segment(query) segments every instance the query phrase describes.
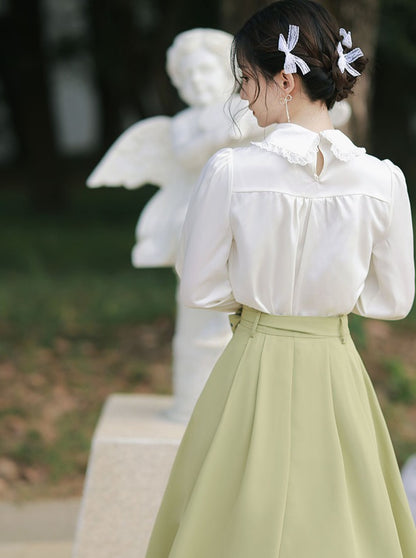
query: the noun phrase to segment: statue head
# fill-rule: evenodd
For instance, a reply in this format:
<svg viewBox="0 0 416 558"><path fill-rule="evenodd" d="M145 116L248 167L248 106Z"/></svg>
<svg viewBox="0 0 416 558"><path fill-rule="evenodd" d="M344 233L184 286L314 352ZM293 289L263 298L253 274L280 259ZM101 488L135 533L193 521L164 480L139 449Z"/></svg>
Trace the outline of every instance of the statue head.
<svg viewBox="0 0 416 558"><path fill-rule="evenodd" d="M220 30L197 28L178 34L167 52L167 72L172 82L176 87L181 98L190 106L206 106L227 99L233 88L233 78L230 63L230 53L233 36Z"/></svg>

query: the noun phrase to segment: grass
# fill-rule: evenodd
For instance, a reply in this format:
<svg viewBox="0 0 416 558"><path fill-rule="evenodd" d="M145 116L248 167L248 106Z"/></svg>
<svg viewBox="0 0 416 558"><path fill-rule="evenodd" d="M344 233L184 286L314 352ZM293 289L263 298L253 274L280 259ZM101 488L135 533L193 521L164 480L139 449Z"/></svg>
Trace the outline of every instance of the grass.
<svg viewBox="0 0 416 558"><path fill-rule="evenodd" d="M120 325L154 321L158 316L165 315L172 317L174 313L174 301L175 279L171 270L121 270L108 275L86 270L69 272L64 275L28 275L21 273L4 274L0 279L0 306L2 310L1 327L11 340L29 336L42 344L50 345L57 335L90 337ZM7 348L1 346L0 355Z"/></svg>
<svg viewBox="0 0 416 558"><path fill-rule="evenodd" d="M154 190L148 188L131 192L115 189L80 192L74 195L70 209L66 214L48 217L30 214L24 197L8 195L1 205L0 217L4 233L0 256L0 302L2 320L20 331L34 323L41 328L46 327L46 334L62 328L66 331L100 325L104 327L132 321L149 321L162 314L173 315L174 307L172 296L175 286L175 278L171 269L133 269L130 263L130 252L134 242L134 229L141 208Z"/></svg>

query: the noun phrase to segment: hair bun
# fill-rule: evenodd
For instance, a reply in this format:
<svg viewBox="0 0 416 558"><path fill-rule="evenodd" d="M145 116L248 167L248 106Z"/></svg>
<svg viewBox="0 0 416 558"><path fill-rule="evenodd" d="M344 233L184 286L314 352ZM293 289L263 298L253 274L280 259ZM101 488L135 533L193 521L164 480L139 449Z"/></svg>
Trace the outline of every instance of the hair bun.
<svg viewBox="0 0 416 558"><path fill-rule="evenodd" d="M268 81L272 81L277 73L283 70L292 61L289 74L296 72L302 81L305 91L311 100L325 102L329 109L338 101L345 99L351 94L359 74L364 70L367 60L359 49L352 49L351 33L339 28L335 18L320 4L307 0L280 0L270 4L253 15L235 36L232 49L233 71L237 83L241 86L238 76L238 67L243 65L251 69L259 89L258 75L262 75ZM282 45L281 49L276 48L282 35L290 45ZM296 30L296 40L289 41L290 29ZM309 71L298 71L301 60ZM339 42L342 47L342 60L340 64Z"/></svg>

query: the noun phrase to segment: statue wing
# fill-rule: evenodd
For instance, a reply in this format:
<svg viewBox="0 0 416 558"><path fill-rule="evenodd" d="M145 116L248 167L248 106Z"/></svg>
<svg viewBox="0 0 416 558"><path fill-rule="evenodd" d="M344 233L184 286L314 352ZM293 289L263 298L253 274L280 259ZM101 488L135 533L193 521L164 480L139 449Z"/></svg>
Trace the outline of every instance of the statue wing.
<svg viewBox="0 0 416 558"><path fill-rule="evenodd" d="M182 167L178 162L173 150L171 136L171 117L158 116L143 120L129 127L115 142L110 148L88 178L86 183L89 187L112 186L123 186L129 189L134 189L148 183L163 187L168 187L184 173Z"/></svg>

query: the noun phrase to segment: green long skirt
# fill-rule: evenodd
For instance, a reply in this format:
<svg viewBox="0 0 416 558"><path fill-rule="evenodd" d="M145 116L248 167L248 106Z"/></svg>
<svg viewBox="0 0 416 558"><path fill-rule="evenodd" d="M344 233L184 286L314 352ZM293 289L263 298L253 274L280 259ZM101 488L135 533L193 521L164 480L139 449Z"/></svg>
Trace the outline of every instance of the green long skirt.
<svg viewBox="0 0 416 558"><path fill-rule="evenodd" d="M416 558L416 532L388 431L372 384L350 337L346 317L296 317L272 316L245 308L232 339L217 363L198 401L179 449L153 531L145 558Z"/></svg>

